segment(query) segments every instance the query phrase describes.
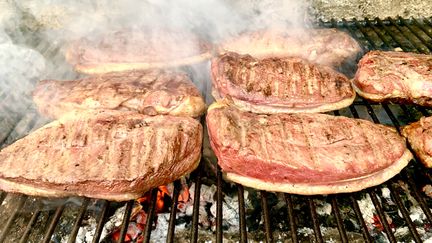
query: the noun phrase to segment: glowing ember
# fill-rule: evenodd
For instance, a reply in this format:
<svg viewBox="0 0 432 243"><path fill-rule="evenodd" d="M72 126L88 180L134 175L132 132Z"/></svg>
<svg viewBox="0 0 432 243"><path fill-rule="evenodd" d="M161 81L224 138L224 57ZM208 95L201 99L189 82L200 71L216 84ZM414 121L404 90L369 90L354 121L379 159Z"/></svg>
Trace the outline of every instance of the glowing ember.
<svg viewBox="0 0 432 243"><path fill-rule="evenodd" d="M381 220L378 215L374 215L373 218L373 224L377 230L378 229L379 231L383 231L384 229L383 225L382 224ZM386 215L386 218L388 223L390 227L391 228L395 228L395 225L393 223L391 218Z"/></svg>
<svg viewBox="0 0 432 243"><path fill-rule="evenodd" d="M134 207L132 210L130 221L125 238L125 242L135 241L138 242L142 242L142 232L145 228L147 221L148 211L150 207L151 199L151 192L147 192L142 197L137 199ZM154 219L153 224L157 223L157 215L161 213L165 213L169 212L170 207L172 203L172 199L171 194L167 186L159 186L157 190L156 200L155 205L155 215ZM190 196L189 189L185 183L182 183L182 188L179 194L178 199L178 205L177 209L179 210L185 207L185 206L190 200ZM121 225L112 232L112 239L116 241L120 238ZM154 224L152 228L156 226Z"/></svg>

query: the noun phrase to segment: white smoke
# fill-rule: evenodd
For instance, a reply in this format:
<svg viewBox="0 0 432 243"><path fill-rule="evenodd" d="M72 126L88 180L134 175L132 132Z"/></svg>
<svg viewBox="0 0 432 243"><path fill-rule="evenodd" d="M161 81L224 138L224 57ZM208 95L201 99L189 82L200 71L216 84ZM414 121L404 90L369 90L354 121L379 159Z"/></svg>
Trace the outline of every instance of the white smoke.
<svg viewBox="0 0 432 243"><path fill-rule="evenodd" d="M201 1L189 0L149 0L145 1L137 0L110 1L106 0L78 0L74 1L46 0L33 1L29 0L17 0L17 6L23 11L31 14L52 38L75 39L84 36L94 35L96 33L111 31L126 28L131 28L144 25L159 28L163 27L178 28L199 31L202 35L210 37L214 40L238 33L245 30L256 29L272 26L305 26L306 6L305 1L289 0L266 0L262 1L254 0L231 1L227 0L205 0Z"/></svg>
<svg viewBox="0 0 432 243"><path fill-rule="evenodd" d="M256 0L204 0L200 1L192 0L127 0L119 1L97 0L77 0L73 1L51 0L15 0L16 6L26 18L23 23L28 29L37 31L42 33L48 41L57 45L67 44L74 40L84 37L88 39L96 38L100 35L123 29L141 30L146 29L151 41L156 47L165 48L157 43L161 42L159 37L152 37L152 33L159 29L167 29L192 31L208 41L215 43L245 31L273 27L302 27L307 25L306 17L306 5L304 1L292 0L266 0L262 1ZM210 86L208 65L201 65L192 68L194 81L204 94L209 95ZM199 43L189 43L190 46L186 46L184 41L180 38L177 42L182 43L182 48L196 50ZM136 45L124 50L125 54L136 50ZM212 101L208 97L207 102Z"/></svg>

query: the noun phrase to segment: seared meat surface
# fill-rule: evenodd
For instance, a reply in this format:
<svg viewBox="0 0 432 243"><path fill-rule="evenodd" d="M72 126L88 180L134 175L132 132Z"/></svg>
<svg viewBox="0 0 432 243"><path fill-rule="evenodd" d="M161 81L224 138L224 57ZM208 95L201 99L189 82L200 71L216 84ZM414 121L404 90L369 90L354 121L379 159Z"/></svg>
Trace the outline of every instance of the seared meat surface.
<svg viewBox="0 0 432 243"><path fill-rule="evenodd" d="M163 114L198 117L204 113L205 107L204 101L199 91L185 73L165 71L156 69L154 70L121 72L89 77L84 79L67 81L46 80L39 83L33 93L33 98L41 113L53 118L58 118L68 112L75 110L102 109L127 110L136 111L145 114L152 115Z"/></svg>
<svg viewBox="0 0 432 243"><path fill-rule="evenodd" d="M201 155L202 127L200 123L193 118L168 116L148 116L132 112L107 110L103 111L90 111L72 112L56 121L50 123L19 140L0 151L0 189L9 192L16 192L38 196L61 197L76 195L110 200L123 201L140 197L144 192L157 186L169 183L194 170L198 164Z"/></svg>
<svg viewBox="0 0 432 243"><path fill-rule="evenodd" d="M412 148L423 164L427 167L432 167L432 117L423 117L418 121L413 123L403 128L402 133L408 140Z"/></svg>
<svg viewBox="0 0 432 243"><path fill-rule="evenodd" d="M292 113L301 112L322 112L339 109L350 105L356 96L350 81L342 74L329 67L316 65L297 57L272 58L258 59L248 55L241 55L234 53L227 53L212 61L213 96L218 100L223 98L227 98L243 110L259 113L279 113L288 112Z"/></svg>
<svg viewBox="0 0 432 243"><path fill-rule="evenodd" d="M432 106L432 56L428 55L402 52L380 51L370 51L360 61L358 65L358 69L353 81L354 86L359 95L371 100L379 102L387 100L391 101L408 102L426 106Z"/></svg>
<svg viewBox="0 0 432 243"><path fill-rule="evenodd" d="M346 62L354 62L361 51L360 46L351 36L344 32L334 29L294 29L290 30L274 29L267 29L250 32L246 32L225 41L220 44L219 48L220 53L231 52L235 52L241 54L249 54L257 58L278 57L286 57L291 56L300 57L315 63L328 66L337 67Z"/></svg>
<svg viewBox="0 0 432 243"><path fill-rule="evenodd" d="M100 35L83 38L72 43L68 48L66 52L66 60L73 65L78 72L92 74L122 71L139 70L154 68L162 68L193 64L210 58L212 54L212 46L208 43L197 36L193 33L183 30L176 30L148 27L143 27L139 29L131 29L106 33Z"/></svg>
<svg viewBox="0 0 432 243"><path fill-rule="evenodd" d="M323 194L349 192L357 191L369 187L380 184L397 174L406 166L412 157L411 153L407 150L404 138L398 135L395 129L387 126L375 124L365 120L319 114L284 114L262 115L241 111L233 106L228 106L223 103L216 103L210 106L207 116L207 126L212 148L218 158L218 162L228 179L247 186L270 191L279 191L300 194Z"/></svg>

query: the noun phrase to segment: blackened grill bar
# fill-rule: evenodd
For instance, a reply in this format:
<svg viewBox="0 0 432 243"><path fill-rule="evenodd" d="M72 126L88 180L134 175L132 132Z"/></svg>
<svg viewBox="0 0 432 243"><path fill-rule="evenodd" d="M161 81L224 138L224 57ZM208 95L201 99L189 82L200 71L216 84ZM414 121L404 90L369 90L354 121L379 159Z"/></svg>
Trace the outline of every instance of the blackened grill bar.
<svg viewBox="0 0 432 243"><path fill-rule="evenodd" d="M377 18L372 20L366 19L362 21L333 20L329 22L321 22L317 24L323 27L334 27L346 31L359 41L365 51L376 49L389 50L400 48L404 51L409 51L428 54L432 53L432 25L430 19L415 19L389 18L382 20ZM323 223L317 212L316 201L322 200L330 202L334 228L338 230L340 242L348 242L352 239L349 232L344 207L350 208L360 228L358 230L365 242L374 242L358 202L360 193L352 193L339 195L306 197L287 194L278 194L287 208L285 220L288 237L294 242L299 242L301 238L299 230L303 227L296 212L297 207L309 208L306 217L310 217L310 223L308 227L312 229L315 241L324 242L326 233L320 228ZM399 180L406 182L410 194L419 205L425 216L425 221L432 225L432 213L428 205L432 205L432 199L426 196L420 189L410 170L414 167L421 167L420 163L416 162L395 178L384 184L364 191L370 198L375 209L383 231L390 242L395 242L399 240L386 216L385 201L378 191L384 186L390 191L390 195L407 227L412 240L416 242L422 242L421 234L410 216L409 210L406 206L403 190L397 182ZM371 119L374 123L382 123L383 115L399 131L402 123L390 105L374 103L358 98L348 109L334 112L335 115L347 114L355 118ZM50 242L62 219L62 215L70 205L64 204L50 211L47 218L41 219L43 211L39 206L33 209L28 218L27 224L21 236L20 242L27 242L31 237L36 225L45 222L42 242ZM272 218L271 193L260 191L259 195L263 222L259 230L265 234L262 240L271 241L275 240L276 223ZM199 242L199 210L202 184L203 161L194 178L195 188L193 200L193 208L190 238L191 242ZM222 242L224 238L223 223L224 183L221 171L217 166L216 181L216 231L214 237L217 242ZM22 195L12 195L14 204L5 223L0 232L0 242L7 241L15 222L21 217L20 211L30 199ZM239 232L238 237L242 243L251 239L251 235L247 233L248 225L248 212L244 196L245 191L250 189L236 184L238 199ZM85 213L89 210L91 199L81 198L81 206L73 208L75 216L69 236L68 242L75 242L79 229L83 222ZM180 189L180 182L176 181L174 185L173 199L171 204L168 228L167 233L167 242L174 242L176 233L176 211ZM96 225L93 242L99 242L103 228L107 221L112 203L98 199L97 203L101 205L96 218ZM151 199L145 229L141 232L144 242L149 242L151 237L153 222L156 212L157 189L153 189L151 195ZM16 124L7 133L2 143L10 143L19 131L16 130L24 123L24 129L29 130L37 124L36 118L28 114L16 120ZM409 122L416 121L413 112L427 116L432 112L428 109L416 106L396 105ZM124 242L133 208L134 201L128 201L126 205L118 242ZM415 175L427 180L428 184L432 183L432 178L429 171L417 169ZM0 206L6 198L7 193L0 193ZM46 52L56 52L50 47L45 45ZM8 210L1 206L0 210Z"/></svg>

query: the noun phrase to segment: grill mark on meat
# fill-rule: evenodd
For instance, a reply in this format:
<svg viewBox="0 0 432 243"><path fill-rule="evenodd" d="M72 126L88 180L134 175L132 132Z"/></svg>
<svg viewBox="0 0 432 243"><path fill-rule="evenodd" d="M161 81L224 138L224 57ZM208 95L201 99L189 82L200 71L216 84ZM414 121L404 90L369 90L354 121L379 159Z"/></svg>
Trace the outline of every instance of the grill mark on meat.
<svg viewBox="0 0 432 243"><path fill-rule="evenodd" d="M207 122L209 129L209 136L215 143L211 146L216 146L215 150L222 168L225 172L237 174L262 180L266 182L294 183L306 183L327 185L327 183L336 183L342 180L346 181L368 175L378 170L385 169L407 154L404 141L399 137L397 133L383 126L373 124L367 121L343 117L339 118L322 114L309 115L305 114L284 114L261 116L241 111L231 106L211 108L208 113ZM230 114L236 114L236 121L249 128L247 132L250 140L255 142L250 145L253 150L246 154L237 151L236 147L230 146L240 138L230 136L236 128L229 128L218 120ZM376 153L382 153L382 156L374 156L370 150L371 144ZM259 147L258 143L267 143L268 157L263 146ZM293 136L292 146L287 147L286 142ZM260 126L257 122L262 119L268 119L268 124L262 121ZM230 154L224 154L224 149L231 148ZM366 132L371 141L363 140ZM273 153L277 150L281 150L281 154ZM387 143L390 137L394 143ZM262 167L267 169L261 171ZM263 134L267 135L264 139Z"/></svg>
<svg viewBox="0 0 432 243"><path fill-rule="evenodd" d="M136 188L135 181L141 173L146 174L147 169L140 170L141 165L131 169L133 159L130 154L136 154L136 148L141 148L142 142L139 138L149 138L148 133L144 134L145 129L128 130L130 124L125 124L124 121L129 122L130 117L136 116L140 119L151 120L157 118L143 116L135 113L120 113L113 111L102 112L92 112L83 119L84 113L70 114L64 128L60 123L66 120L56 121L30 134L26 137L3 149L0 153L0 160L3 161L0 174L2 178L13 179L20 183L24 180L28 180L35 188L45 187L50 190L54 190L74 187L72 194L77 192L90 192L85 195L92 197L92 191L100 193L115 193L119 190L133 191L148 190L147 186ZM183 170L192 170L185 167L179 168L177 164L183 161L166 164L170 158L176 159L177 153L184 158L192 152L196 154L200 139L191 137L187 146L194 146L188 148L187 155L185 150L174 151L181 140L171 140L172 136L178 138L180 132L174 127L185 121L187 136L197 136L201 131L190 131L200 127L198 122L189 118L167 116L165 121L155 129L161 129L170 124L176 125L166 127L165 131L170 133L158 133L159 136L165 136L159 141L172 147L162 152L173 153L173 157L159 154L160 157L155 159L165 158L163 172L159 171L159 176L173 176L166 172L166 168L173 168L173 175L177 176ZM107 119L97 120L103 114L115 114L114 126ZM116 156L111 155L102 160L100 156L107 155L114 145L119 148ZM115 133L111 132L102 139L111 129L124 130L127 134L115 137ZM150 180L149 184L164 183L165 178L145 178ZM80 143L76 140L87 138L87 143ZM190 162L194 162L197 156L193 155ZM98 151L106 146L108 150ZM99 163L100 159L105 163ZM118 189L119 183L123 183ZM80 165L75 167L76 162ZM97 193L93 196L101 195ZM141 136L137 137L138 132ZM11 163L15 161L15 165Z"/></svg>
<svg viewBox="0 0 432 243"><path fill-rule="evenodd" d="M302 96L307 96L308 92L308 80L307 80L305 75L306 73L306 67L302 65L299 65L300 70L299 73L299 79L301 83L302 87L301 92Z"/></svg>
<svg viewBox="0 0 432 243"><path fill-rule="evenodd" d="M315 169L316 165L316 160L314 154L311 150L311 145L309 136L309 132L304 124L304 118L300 118L299 120L301 129L301 133L304 137L307 147L303 153L303 154L306 153L310 158L310 162L312 162L312 164L305 163L304 166L309 169Z"/></svg>
<svg viewBox="0 0 432 243"><path fill-rule="evenodd" d="M141 140L140 137L137 136L137 133L132 133L132 136L130 136L130 140L135 141L131 143L130 156L129 154L130 159L130 163L129 161L127 172L128 172L127 177L132 177L131 171L134 169L138 168L138 154L139 148L138 144L141 144Z"/></svg>
<svg viewBox="0 0 432 243"><path fill-rule="evenodd" d="M139 112L145 112L144 107L153 107L156 114L170 114L184 116L198 116L204 109L204 101L200 101L201 96L199 92L195 87L186 73L156 70L115 73L89 77L78 80L63 81L49 80L43 81L39 83L33 95L34 100L41 112L53 118L57 118L72 110L105 109L133 110ZM56 98L52 99L47 98L50 94L39 92L36 91L50 85L56 87L52 90L56 92ZM189 109L175 109L183 106L185 101L190 102ZM164 96L160 99L168 102L161 103L154 96ZM193 99L186 99L189 97Z"/></svg>
<svg viewBox="0 0 432 243"><path fill-rule="evenodd" d="M295 96L298 94L298 90L297 86L298 88L297 81L297 74L293 72L290 72L292 85L292 91ZM294 70L295 63L294 62L290 62L290 70Z"/></svg>
<svg viewBox="0 0 432 243"><path fill-rule="evenodd" d="M264 130L264 132L260 134L260 142L262 149L264 157L263 159L265 160L269 160L270 157L269 156L267 145L266 138L266 133L268 133L268 130L266 125L260 123L260 126L261 124Z"/></svg>
<svg viewBox="0 0 432 243"><path fill-rule="evenodd" d="M305 73L306 81L308 85L308 94L312 95L314 92L314 80L312 74L311 76L311 71L314 71L310 69L312 68L307 67L305 70Z"/></svg>
<svg viewBox="0 0 432 243"><path fill-rule="evenodd" d="M238 123L240 126L240 136L241 140L240 141L240 151L242 151L245 147L246 145L247 147L247 128L245 127L243 122L238 122Z"/></svg>
<svg viewBox="0 0 432 243"><path fill-rule="evenodd" d="M367 132L366 131L362 125L361 122L357 121L358 128L359 126L361 130L361 134L362 136L364 141L365 141L369 151L372 151L373 156L379 161L380 161L379 155L376 152L372 144L369 140L368 136L366 136Z"/></svg>
<svg viewBox="0 0 432 243"><path fill-rule="evenodd" d="M143 165L142 169L144 170L148 165L147 161L151 161L151 155L154 154L153 147L152 149L151 144L153 144L156 142L155 139L154 129L151 126L150 128L149 126L147 134L148 133L151 135L147 135L146 139L144 141L145 149L143 159L145 162Z"/></svg>
<svg viewBox="0 0 432 243"><path fill-rule="evenodd" d="M333 103L336 107L351 101L355 95L354 91L349 80L342 75L328 67L314 65L304 60L297 58L278 58L256 59L247 55L243 56L233 53L228 53L212 61L212 67L213 81L220 97L215 98L220 99L226 97L231 97L234 102L247 110L257 109L254 111L260 113L267 109L276 110L272 112L277 112L278 106L282 109L301 109L327 107L322 109L331 109ZM227 65L232 65L232 71L227 71L219 72L220 69ZM339 77L338 83L336 88L335 82ZM244 70L239 75L239 69ZM247 104L252 106L245 107Z"/></svg>

